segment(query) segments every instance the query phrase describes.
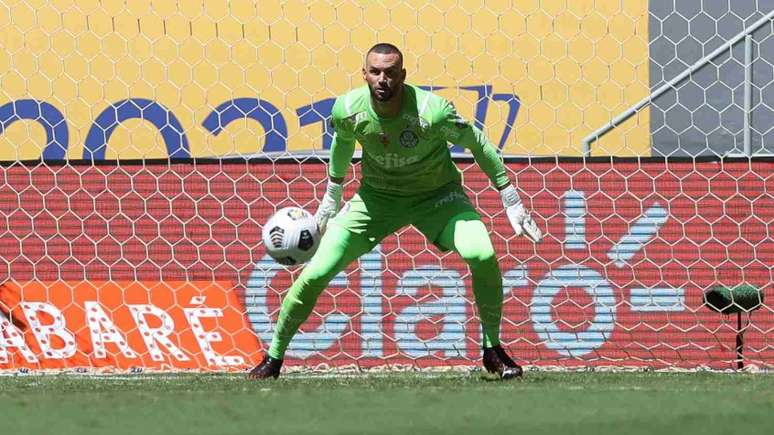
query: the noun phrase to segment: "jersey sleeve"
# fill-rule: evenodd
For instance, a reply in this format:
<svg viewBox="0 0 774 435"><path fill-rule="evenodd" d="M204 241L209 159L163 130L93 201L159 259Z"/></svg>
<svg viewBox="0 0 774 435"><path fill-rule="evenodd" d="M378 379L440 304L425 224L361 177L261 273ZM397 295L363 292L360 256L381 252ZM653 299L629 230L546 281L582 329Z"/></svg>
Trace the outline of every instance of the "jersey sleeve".
<svg viewBox="0 0 774 435"><path fill-rule="evenodd" d="M354 122L353 118L347 114L342 106L341 98L337 98L334 104L332 111L331 123L334 131L330 152L330 158L328 170L328 175L331 177L342 178L346 176L354 153L355 141L353 128Z"/></svg>
<svg viewBox="0 0 774 435"><path fill-rule="evenodd" d="M438 131L443 139L470 150L476 162L496 187L500 188L510 183L502 159L495 146L490 142L482 131L459 115L452 103L445 101L436 117Z"/></svg>

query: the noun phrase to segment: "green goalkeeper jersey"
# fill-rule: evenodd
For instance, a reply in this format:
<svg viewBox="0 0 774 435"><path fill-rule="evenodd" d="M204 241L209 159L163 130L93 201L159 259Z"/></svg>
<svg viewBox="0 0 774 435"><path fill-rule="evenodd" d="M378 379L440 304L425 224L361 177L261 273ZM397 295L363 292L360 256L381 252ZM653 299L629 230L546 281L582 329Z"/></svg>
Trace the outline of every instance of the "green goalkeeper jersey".
<svg viewBox="0 0 774 435"><path fill-rule="evenodd" d="M479 129L459 116L453 105L440 96L405 83L401 110L395 117L379 117L372 108L368 86L355 89L337 98L332 111L332 123L334 131L329 168L329 175L333 177L345 177L353 156L356 139L362 146L362 184L376 190L401 195L409 195L431 191L451 182L461 182L461 175L451 158L449 142L459 145L471 151L476 161L495 186L500 187L509 183L503 163L496 149Z"/></svg>

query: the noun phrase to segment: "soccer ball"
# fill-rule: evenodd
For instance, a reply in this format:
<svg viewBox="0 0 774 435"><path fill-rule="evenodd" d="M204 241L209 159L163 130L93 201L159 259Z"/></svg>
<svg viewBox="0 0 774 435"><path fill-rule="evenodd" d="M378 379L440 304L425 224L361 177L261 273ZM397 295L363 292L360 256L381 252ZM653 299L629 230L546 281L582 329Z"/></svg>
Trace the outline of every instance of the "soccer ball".
<svg viewBox="0 0 774 435"><path fill-rule="evenodd" d="M314 255L319 244L320 236L316 221L313 215L303 209L296 207L285 207L276 212L266 223L263 228L262 239L268 253L274 260L283 265L294 265L306 262Z"/></svg>

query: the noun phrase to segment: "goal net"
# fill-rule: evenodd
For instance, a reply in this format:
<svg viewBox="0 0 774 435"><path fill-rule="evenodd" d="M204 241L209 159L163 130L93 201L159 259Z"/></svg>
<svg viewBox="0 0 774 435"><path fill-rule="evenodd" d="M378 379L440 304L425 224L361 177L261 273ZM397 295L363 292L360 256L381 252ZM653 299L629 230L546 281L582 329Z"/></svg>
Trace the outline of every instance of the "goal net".
<svg viewBox="0 0 774 435"><path fill-rule="evenodd" d="M363 53L376 42L391 42L403 49L409 82L445 96L503 152L508 172L547 238L537 246L513 235L496 192L470 156L451 143L468 194L490 230L504 278L503 345L525 365L567 367L732 368L739 360L762 367L774 366L772 295L774 255L774 164L768 156L774 149L774 45L771 1L539 1L264 2L20 1L0 7L0 350L0 370L244 370L259 361L270 342L282 299L299 269L282 267L267 256L260 237L262 225L275 210L292 204L314 212L324 191L331 132L328 121L334 97L362 84ZM480 333L468 269L455 254L441 253L410 226L389 237L333 279L287 352L287 367L443 367L476 365L480 357ZM761 303L742 309L743 346L737 346L738 320L705 303L708 290L752 285ZM360 168L356 161L346 185L345 199L356 191Z"/></svg>

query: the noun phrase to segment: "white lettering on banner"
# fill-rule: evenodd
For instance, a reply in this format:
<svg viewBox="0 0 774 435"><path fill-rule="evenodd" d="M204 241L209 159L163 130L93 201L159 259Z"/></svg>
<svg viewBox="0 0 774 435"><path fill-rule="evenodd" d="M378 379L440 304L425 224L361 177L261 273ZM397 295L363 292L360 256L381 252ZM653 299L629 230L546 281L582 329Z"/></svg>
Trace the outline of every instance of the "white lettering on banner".
<svg viewBox="0 0 774 435"><path fill-rule="evenodd" d="M566 356L581 357L605 344L615 327L616 305L612 283L595 270L585 266L569 263L549 271L530 295L527 266L522 265L502 273L504 301L526 305L529 300L530 319L537 334L548 348ZM424 285L437 285L444 289L444 300L408 306L396 316L395 338L400 349L412 356L423 356L435 351L442 351L448 356L462 354L464 346L456 347L459 340L464 342L465 306L465 288L456 271L425 267L405 272L399 283L398 294L415 295L418 287ZM383 318L391 313L384 310L382 249L378 245L373 251L361 257L361 349L363 356L379 358L384 356ZM264 343L270 343L274 328L267 303L270 282L282 267L266 255L257 263L248 283L246 294L246 306L251 324ZM606 255L618 269L624 267L653 239L668 219L668 211L656 203L631 225L627 233L606 252L596 253L597 257ZM551 311L553 298L562 288L581 287L592 297L595 314L590 326L582 332L561 332ZM301 358L329 349L341 336L349 319L339 312L324 316L322 324L315 332L300 333L291 343L289 355ZM570 250L593 249L586 239L586 196L584 192L570 189L565 192L563 201L565 225L564 248ZM651 289L633 288L630 292L632 311L685 311L685 290L681 288L658 287ZM442 334L431 340L421 340L416 334L417 324L429 316L442 316ZM340 274L330 285L346 286L345 276ZM448 201L457 199L453 194L441 200ZM527 294L515 295L516 289L523 289ZM522 319L503 319L517 323ZM443 304L450 304L444 312Z"/></svg>
<svg viewBox="0 0 774 435"><path fill-rule="evenodd" d="M274 332L274 324L268 308L267 298L268 290L271 286L271 281L279 270L283 270L284 266L279 265L269 255L265 255L257 264L250 277L245 292L245 302L246 312L253 329L265 345L269 346ZM324 317L319 327L314 332L304 331L299 331L289 345L287 354L292 357L305 358L317 352L321 352L331 347L343 334L349 323L349 317L336 311ZM348 287L348 279L342 271L331 282L329 286Z"/></svg>
<svg viewBox="0 0 774 435"><path fill-rule="evenodd" d="M661 227L668 219L668 211L656 204L651 207L630 227L628 232L615 244L611 247L607 254L610 260L614 261L616 267L621 268L642 249L642 247L656 235Z"/></svg>
<svg viewBox="0 0 774 435"><path fill-rule="evenodd" d="M519 266L515 268L507 271L502 275L504 302L508 297L509 295L515 298L512 292L518 288L526 288L529 283L527 273L527 268L524 266Z"/></svg>
<svg viewBox="0 0 774 435"><path fill-rule="evenodd" d="M395 315L395 337L399 348L412 357L428 356L437 351L442 351L446 357L465 356L465 335L464 326L467 316L466 310L465 285L456 270L444 270L436 266L426 266L404 272L399 282L395 294L416 297L419 288L427 285L440 287L444 296L431 302L411 304ZM440 332L433 338L426 340L419 338L417 334L417 327L421 321L425 321L437 316L443 316L438 323Z"/></svg>
<svg viewBox="0 0 774 435"><path fill-rule="evenodd" d="M170 315L160 308L153 305L136 304L128 306L137 326L141 336L151 356L152 360L157 361L164 361L164 355L159 345L165 347L171 355L175 357L178 361L189 361L189 357L178 347L170 340L169 336L175 332L175 328L174 321ZM152 316L158 319L161 323L159 327L155 328L150 327L146 317Z"/></svg>
<svg viewBox="0 0 774 435"><path fill-rule="evenodd" d="M9 358L7 349L14 347L18 349L26 360L30 363L37 363L38 359L27 345L21 332L16 326L5 317L3 313L0 313L0 363L9 363Z"/></svg>
<svg viewBox="0 0 774 435"><path fill-rule="evenodd" d="M530 307L530 313L535 332L546 346L564 356L580 357L603 345L611 335L615 325L616 303L610 283L594 270L580 265L570 264L549 272L544 279L539 282L534 292ZM583 288L593 301L595 314L590 326L584 332L561 332L551 312L553 299L561 289L578 287Z"/></svg>
<svg viewBox="0 0 774 435"><path fill-rule="evenodd" d="M362 303L361 332L361 350L363 356L379 358L383 357L383 337L382 320L384 316L382 305L383 299L382 295L383 291L382 275L383 271L381 248L378 244L374 249L360 258Z"/></svg>
<svg viewBox="0 0 774 435"><path fill-rule="evenodd" d="M78 351L74 334L67 329L65 316L56 306L42 302L21 302L20 306L23 311L30 329L38 343L42 354L47 359L64 359L72 357ZM136 330L142 338L151 356L154 361L165 361L165 356L162 347L178 361L190 361L189 356L171 340L170 336L176 333L174 321L171 315L155 305L126 305L136 324ZM96 358L107 358L109 354L106 344L113 343L126 358L138 358L138 352L131 348L125 335L110 318L104 308L97 301L83 301L85 321L88 328L93 350L92 355ZM223 310L219 308L198 307L182 309L192 332L208 363L215 366L245 365L243 356L224 356L216 353L211 343L223 340L219 331L206 331L202 323L203 318L223 318ZM8 348L17 348L23 357L30 363L38 363L38 357L28 346L21 331L0 312L0 363L8 363L9 355ZM161 325L157 327L151 327L147 317L155 317ZM64 344L56 348L53 338L59 338Z"/></svg>
<svg viewBox="0 0 774 435"><path fill-rule="evenodd" d="M680 288L632 288L630 292L630 305L632 311L650 312L659 311L664 312L681 311L685 311L685 300L684 289Z"/></svg>
<svg viewBox="0 0 774 435"><path fill-rule="evenodd" d="M67 330L64 316L60 310L54 306L50 304L39 302L23 302L21 305L27 320L44 356L49 359L63 359L71 357L75 354L77 347L74 337L71 332ZM53 348L51 340L52 336L56 336L62 340L64 344L62 348L57 349ZM45 313L53 319L53 322L49 324L44 324L40 321L39 313Z"/></svg>
<svg viewBox="0 0 774 435"><path fill-rule="evenodd" d="M202 307L198 308L184 308L183 310L198 343L204 354L206 361L213 366L219 366L244 365L244 358L240 356L224 356L219 354L212 348L211 343L221 341L222 337L220 333L216 331L206 331L201 322L201 318L216 318L224 316L221 308L207 308Z"/></svg>
<svg viewBox="0 0 774 435"><path fill-rule="evenodd" d="M585 220L586 210L585 194L581 191L569 190L564 195L565 234L564 248L572 250L582 250L586 248L586 240L585 236L586 230Z"/></svg>
<svg viewBox="0 0 774 435"><path fill-rule="evenodd" d="M610 337L615 326L616 307L611 283L594 270L584 266L569 264L550 272L538 285L533 296L530 312L534 328L547 347L565 356L580 357L602 346ZM595 310L595 316L590 327L582 332L573 333L560 331L550 312L552 300L559 290L568 287L581 287L592 297ZM628 232L610 248L606 255L617 268L622 268L656 235L668 218L668 212L658 204L654 204L630 227ZM582 249L586 248L585 231L586 199L583 191L568 190L564 195L565 237L565 248L570 249ZM632 302L634 311L641 306L646 306L641 311L684 311L684 299L653 302L634 297L640 293L634 292ZM683 289L673 289L675 294L684 294Z"/></svg>
<svg viewBox="0 0 774 435"><path fill-rule="evenodd" d="M137 354L130 348L125 338L119 331L115 324L110 320L102 307L97 302L91 301L85 301L84 305L88 327L90 332L93 349L93 353L96 358L107 358L107 352L104 343L114 343L126 358L136 358Z"/></svg>

